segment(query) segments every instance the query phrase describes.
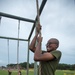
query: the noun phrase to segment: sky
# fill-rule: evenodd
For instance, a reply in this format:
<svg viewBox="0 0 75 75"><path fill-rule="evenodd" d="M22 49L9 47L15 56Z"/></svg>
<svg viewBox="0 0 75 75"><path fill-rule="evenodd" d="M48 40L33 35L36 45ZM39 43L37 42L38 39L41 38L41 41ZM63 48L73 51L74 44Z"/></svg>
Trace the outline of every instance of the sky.
<svg viewBox="0 0 75 75"><path fill-rule="evenodd" d="M47 42L50 38L57 38L60 42L60 44L58 50L60 50L62 52L62 56L60 62L60 63L71 64L75 64L75 43L74 45L75 39L75 33L74 35L75 31L75 0L47 0L47 1L40 17L40 22L42 26L42 35L43 39L42 44L42 50L46 50L46 46L45 46ZM22 17L30 19L35 20L35 18L37 14L36 4L36 0L0 0L0 12L1 12L13 15ZM0 29L0 36L2 36L18 38L18 20L8 18L4 17L1 18ZM0 66L5 65L9 64L8 63L8 40L6 39L1 39L0 37ZM20 30L19 37L23 39L27 39L31 31L33 24L33 23L26 22L24 21L20 21ZM15 40L9 40L9 63L17 63L17 41ZM26 41L20 41L19 44L19 63L22 62L27 62L27 56L28 46L28 42ZM33 59L34 55L30 50L29 61L31 63L35 62L34 61ZM35 34L35 29L30 40L30 43ZM39 7L41 4L42 0L39 0Z"/></svg>

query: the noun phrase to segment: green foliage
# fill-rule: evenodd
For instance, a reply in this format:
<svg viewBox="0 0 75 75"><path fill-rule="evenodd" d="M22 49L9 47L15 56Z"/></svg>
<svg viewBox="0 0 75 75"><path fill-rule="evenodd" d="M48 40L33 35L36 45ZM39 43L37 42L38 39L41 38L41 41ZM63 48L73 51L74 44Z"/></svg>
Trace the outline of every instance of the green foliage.
<svg viewBox="0 0 75 75"><path fill-rule="evenodd" d="M24 63L20 63L19 66L23 69L27 69L27 62L22 62ZM17 64L10 64L6 66L8 67L15 68L13 67L17 68ZM34 63L32 63L30 64L29 62L29 68L34 68Z"/></svg>
<svg viewBox="0 0 75 75"><path fill-rule="evenodd" d="M68 64L59 64L57 68L57 69L62 70L75 70L75 64L72 65Z"/></svg>
<svg viewBox="0 0 75 75"><path fill-rule="evenodd" d="M23 62L25 63L20 63L21 67L23 68L27 68L27 62Z"/></svg>
<svg viewBox="0 0 75 75"><path fill-rule="evenodd" d="M68 64L59 64L57 68L59 70L75 70L75 64L72 65ZM24 62L19 64L20 65L22 69L27 69L27 62ZM9 66L12 68L15 68L13 67L17 68L16 65L18 64L10 64L6 66L10 67ZM34 68L34 63L32 63L30 64L29 62L29 68Z"/></svg>

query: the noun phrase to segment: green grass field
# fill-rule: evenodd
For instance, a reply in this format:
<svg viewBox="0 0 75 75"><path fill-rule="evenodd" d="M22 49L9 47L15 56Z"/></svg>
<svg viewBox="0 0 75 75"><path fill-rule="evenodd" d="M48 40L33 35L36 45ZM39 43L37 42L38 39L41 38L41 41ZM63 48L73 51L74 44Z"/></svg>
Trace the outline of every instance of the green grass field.
<svg viewBox="0 0 75 75"><path fill-rule="evenodd" d="M71 75L75 75L75 71L63 70L56 70L55 75ZM0 70L0 75L8 75L8 74L7 70ZM33 70L29 70L29 75L34 75L34 74ZM15 72L13 69L12 74L13 75L17 75L18 74L16 70ZM22 71L22 75L26 75L26 70L22 70L21 73ZM66 74L66 73L67 73L68 74Z"/></svg>

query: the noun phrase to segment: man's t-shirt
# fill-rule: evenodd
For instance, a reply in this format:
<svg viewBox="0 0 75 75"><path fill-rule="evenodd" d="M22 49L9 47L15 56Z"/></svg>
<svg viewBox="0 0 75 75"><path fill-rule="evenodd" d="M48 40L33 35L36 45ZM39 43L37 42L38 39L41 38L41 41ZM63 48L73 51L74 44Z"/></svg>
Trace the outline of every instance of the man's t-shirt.
<svg viewBox="0 0 75 75"><path fill-rule="evenodd" d="M47 61L42 61L40 62L41 66L41 75L55 75L55 71L61 57L61 52L57 50L52 51L50 52L55 58L55 59ZM42 51L42 53L45 53L47 51Z"/></svg>

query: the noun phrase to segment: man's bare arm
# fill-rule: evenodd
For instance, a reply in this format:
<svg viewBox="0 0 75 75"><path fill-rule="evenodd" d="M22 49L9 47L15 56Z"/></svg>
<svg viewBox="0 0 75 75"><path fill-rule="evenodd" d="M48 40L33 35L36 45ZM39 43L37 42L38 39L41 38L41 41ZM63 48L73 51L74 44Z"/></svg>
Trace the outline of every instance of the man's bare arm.
<svg viewBox="0 0 75 75"><path fill-rule="evenodd" d="M38 34L37 32L33 39L29 47L29 49L33 52L35 52L36 48L37 47L35 47Z"/></svg>
<svg viewBox="0 0 75 75"><path fill-rule="evenodd" d="M29 47L29 49L33 52L35 52L36 49L35 44L36 46L37 36L38 36L41 29L41 27L39 23L36 29L36 34L33 39Z"/></svg>
<svg viewBox="0 0 75 75"><path fill-rule="evenodd" d="M37 61L46 61L51 60L55 58L51 53L47 52L42 54L41 51L41 47L42 37L39 37L38 39L38 43L36 47L36 49L34 55L34 60Z"/></svg>

